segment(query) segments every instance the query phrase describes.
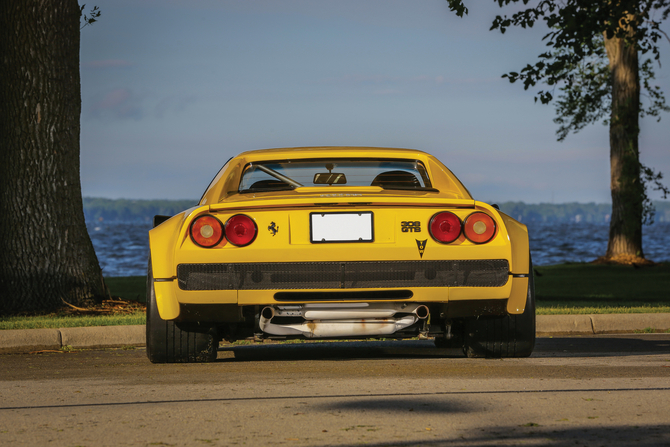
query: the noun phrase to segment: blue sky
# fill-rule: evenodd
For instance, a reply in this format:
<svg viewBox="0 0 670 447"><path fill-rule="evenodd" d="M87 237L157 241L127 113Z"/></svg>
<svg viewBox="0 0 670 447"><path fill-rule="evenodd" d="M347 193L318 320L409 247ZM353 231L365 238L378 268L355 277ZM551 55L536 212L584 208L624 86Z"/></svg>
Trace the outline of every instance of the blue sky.
<svg viewBox="0 0 670 447"><path fill-rule="evenodd" d="M403 147L420 149L438 156L463 182L478 201L567 202L609 202L609 140L607 126L594 125L560 143L555 140L554 107L533 103L534 89L527 90L500 77L503 73L520 69L544 51L542 26L529 30L511 29L504 35L488 29L493 18L502 11L491 1L469 1L470 15L460 19L450 12L444 0L243 0L97 0L103 16L95 24L82 30L81 49L82 102L81 168L83 196L140 199L197 199L226 159L248 149L321 145ZM670 113L658 124L654 118L643 120L640 144L643 162L670 176ZM658 83L670 97L670 70L656 66ZM670 42L661 41L662 61L669 61Z"/></svg>

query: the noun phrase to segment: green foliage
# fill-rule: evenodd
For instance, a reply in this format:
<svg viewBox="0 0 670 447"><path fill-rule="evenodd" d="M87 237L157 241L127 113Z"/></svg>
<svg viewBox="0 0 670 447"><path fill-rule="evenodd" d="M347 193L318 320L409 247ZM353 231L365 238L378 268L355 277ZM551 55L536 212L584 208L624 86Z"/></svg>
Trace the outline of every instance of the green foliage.
<svg viewBox="0 0 670 447"><path fill-rule="evenodd" d="M521 72L525 74L519 78L531 85L541 81L553 86L565 78L564 67L573 66L580 60L597 54L599 50L594 37L602 34L609 39L616 38L625 39L627 44L636 46L639 52L643 54L651 52L657 61L660 57L657 41L663 37L663 32L660 28L660 23L670 15L670 0L622 0L618 1L568 0L540 0L535 6L517 12L510 16L497 16L490 29L497 29L504 33L509 26L531 27L539 20L544 21L550 31L543 38L549 47L562 51L549 64L541 59L552 59L551 55L540 55L540 61L533 66L528 66ZM497 0L500 7L521 1L527 6L528 0ZM452 10L462 1L449 1ZM661 20L655 20L655 13L661 13Z"/></svg>
<svg viewBox="0 0 670 447"><path fill-rule="evenodd" d="M639 68L640 77L643 89L643 95L647 96L650 103L649 107L645 109L641 103L641 116L651 116L658 117L657 121L661 121L660 112L670 112L670 108L667 104L663 93L658 85L651 86L651 81L655 80L655 73L653 70L653 63L651 59L647 59Z"/></svg>
<svg viewBox="0 0 670 447"><path fill-rule="evenodd" d="M641 176L644 186L643 215L643 224L652 224L658 212L658 204L652 203L647 193L651 184L653 189L661 192L663 199L667 199L668 194L670 194L670 190L660 181L664 178L661 172L657 172L641 163L639 163L640 166Z"/></svg>
<svg viewBox="0 0 670 447"><path fill-rule="evenodd" d="M608 124L608 118L611 112L611 91L612 87L611 72L604 55L604 44L602 36L596 36L598 51L591 57L585 58L575 65L565 69L569 71L569 81L560 87L561 95L556 101L556 117L553 121L560 126L557 131L558 140L563 141L570 132L576 133L588 125L602 120L604 124Z"/></svg>
<svg viewBox="0 0 670 447"><path fill-rule="evenodd" d="M641 224L653 223L655 210L647 194L650 187L662 192L665 199L670 190L661 183L662 175L640 163L637 142L639 130L637 116L655 116L659 121L661 112L670 111L660 87L652 84L655 77L652 58L647 58L637 67L642 98L646 97L649 102L646 108L642 100L639 106L613 97L613 78L605 46L605 39L621 39L627 48L634 47L640 55L650 54L660 63L659 40L669 36L660 29L660 23L670 16L670 0L540 0L528 7L529 0L496 0L500 7L523 2L524 7L510 16L497 16L492 23L491 30L497 29L503 34L510 26L531 27L538 21L544 22L549 31L543 38L549 51L539 55L536 64L528 64L518 72L503 74L511 83L522 82L525 90L543 82L549 88L538 91L535 99L546 105L553 100L558 88L560 95L555 103L557 116L554 121L558 124L557 137L560 142L571 132L577 132L588 125L601 121L612 126L623 126L624 136L630 143L630 149L622 161L623 168L617 180L621 194L615 199L624 210L617 226L630 240L634 240ZM462 0L447 0L450 9L460 16L467 12Z"/></svg>
<svg viewBox="0 0 670 447"><path fill-rule="evenodd" d="M84 24L80 27L80 30L84 28L85 26L90 25L97 21L101 14L101 12L98 6L94 6L89 12L88 15L84 14L84 9L86 5L84 3L80 8L80 17L83 16L83 20Z"/></svg>
<svg viewBox="0 0 670 447"><path fill-rule="evenodd" d="M635 45L641 54L652 53L654 59L658 60L660 55L657 43L665 34L660 28L660 23L670 15L670 0L624 0L615 2L584 0L541 0L534 6L514 13L511 17L498 15L492 24L491 29L498 29L503 33L511 26L532 27L538 21L544 21L550 31L542 38L551 50L538 56L539 60L533 65L529 64L518 72L512 72L502 75L512 83L522 81L525 89L542 82L549 86L551 90L540 90L535 98L545 104L552 101L557 85L562 94L557 106L558 139L562 141L570 131L576 132L589 124L599 121L611 111L611 75L606 60L603 38L622 38L630 45ZM641 115L660 116L660 111L670 111L659 87L650 83L655 78L651 59L646 59L639 69L642 86L651 103L647 109L641 108ZM467 12L462 0L447 0L450 8L460 16ZM521 0L496 0L501 8ZM661 20L655 20L654 13L661 13ZM528 0L523 0L523 4L527 6Z"/></svg>
<svg viewBox="0 0 670 447"><path fill-rule="evenodd" d="M652 53L655 60L661 56L656 42L663 36L659 21L652 20L654 11L661 11L664 20L670 12L670 0L626 0L618 2L581 0L571 0L559 3L555 0L539 1L537 6L520 11L510 16L497 16L491 27L504 33L509 26L532 27L536 21L543 20L550 30L543 39L551 50L539 55L539 61L533 65L529 64L519 72L511 72L504 75L510 82L523 81L525 90L543 81L551 90L540 90L536 99L548 104L553 98L557 85L562 94L557 106L558 139L562 141L570 130L575 132L592 123L599 121L611 111L611 75L606 60L603 36L623 38L630 45L635 45L641 54ZM641 108L641 115L659 116L661 111L670 111L659 87L650 84L655 77L651 59L646 59L639 69L642 85L651 102L647 109ZM497 0L500 6L518 2L518 0Z"/></svg>
<svg viewBox="0 0 670 447"><path fill-rule="evenodd" d="M558 140L563 141L570 132L576 133L588 125L602 121L604 125L609 125L609 118L612 108L612 85L611 72L606 57L604 47L604 39L602 35L595 35L594 40L594 50L593 54L580 60L576 65L563 67L567 78L559 88L561 94L556 101L556 117L553 121L560 126L557 132ZM660 122L662 112L670 111L662 91L658 85L651 85L655 77L652 59L647 59L640 67L639 73L642 86L641 97L649 99L649 104L645 107L644 101L640 103L640 116L655 116ZM557 57L557 53L553 53L551 57ZM558 52L567 50L563 49Z"/></svg>
<svg viewBox="0 0 670 447"><path fill-rule="evenodd" d="M171 216L194 206L197 204L197 200L140 200L93 198L83 198L84 214L88 222L97 221L135 221L139 220L151 222L155 215L167 215Z"/></svg>
<svg viewBox="0 0 670 447"><path fill-rule="evenodd" d="M468 10L464 5L462 1L463 0L447 0L450 10L455 12L458 17L463 17L464 13L466 15L468 14Z"/></svg>

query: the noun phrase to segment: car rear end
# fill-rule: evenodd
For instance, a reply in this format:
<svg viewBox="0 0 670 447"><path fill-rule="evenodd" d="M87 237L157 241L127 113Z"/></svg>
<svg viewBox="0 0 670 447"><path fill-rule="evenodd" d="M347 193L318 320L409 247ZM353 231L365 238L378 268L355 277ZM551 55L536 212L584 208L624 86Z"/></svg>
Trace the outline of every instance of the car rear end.
<svg viewBox="0 0 670 447"><path fill-rule="evenodd" d="M151 231L152 274L158 312L163 320L215 327L217 335L231 340L243 338L285 338L449 337L452 322L463 318L500 317L524 313L527 299L529 265L526 227L486 204L472 200L465 190L445 189L435 170L442 168L429 159L422 161L431 177L414 188L387 189L377 186L314 185L286 188L279 187L226 196L225 175L212 185L199 206L174 217ZM238 182L252 161L242 160L233 183ZM336 167L320 174L337 183ZM225 171L235 172L235 165Z"/></svg>

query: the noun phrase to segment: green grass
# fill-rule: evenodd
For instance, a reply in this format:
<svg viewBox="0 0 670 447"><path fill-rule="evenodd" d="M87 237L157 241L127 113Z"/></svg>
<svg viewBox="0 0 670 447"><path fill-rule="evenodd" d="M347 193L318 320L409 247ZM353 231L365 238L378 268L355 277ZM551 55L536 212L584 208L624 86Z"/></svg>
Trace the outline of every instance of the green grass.
<svg viewBox="0 0 670 447"><path fill-rule="evenodd" d="M146 323L145 313L140 311L132 314L106 315L68 315L62 312L38 316L24 316L0 317L0 330L15 329L65 328L72 327L131 325L141 325ZM123 299L144 302L146 301L146 276L132 276L130 277L114 277L106 278L105 281L113 297L119 297Z"/></svg>
<svg viewBox="0 0 670 447"><path fill-rule="evenodd" d="M134 314L122 315L105 315L99 316L50 314L41 316L26 316L4 317L0 318L0 330L17 329L67 328L74 327L106 326L127 325L138 325L145 324L146 320L144 312L139 312Z"/></svg>
<svg viewBox="0 0 670 447"><path fill-rule="evenodd" d="M620 314L643 313L670 313L670 303L660 304L653 304L633 306L624 305L608 304L600 302L586 301L536 301L536 313L539 315L580 314Z"/></svg>
<svg viewBox="0 0 670 447"><path fill-rule="evenodd" d="M662 313L670 313L670 265L662 264L650 267L642 267L586 264L582 262L550 266L536 267L535 284L536 288L537 310L538 315L575 314Z"/></svg>
<svg viewBox="0 0 670 447"><path fill-rule="evenodd" d="M580 302L584 301L609 303L616 302L631 306L636 305L645 305L651 303L663 303L670 306L670 265L662 264L650 267L644 267L636 268L632 266L599 265L580 263L572 263L550 266L538 267L534 269L540 274L535 276L536 294L538 301L569 301Z"/></svg>
<svg viewBox="0 0 670 447"><path fill-rule="evenodd" d="M538 274L535 278L538 315L577 314L658 313L670 313L670 265L661 264L651 267L636 268L629 266L596 265L581 263L572 263L551 266L535 267ZM30 317L10 317L0 318L0 329L52 328L89 326L145 324L145 316L143 312L129 315L101 316L77 316L58 314ZM142 276L105 278L112 296L130 300L144 302L146 293L146 277Z"/></svg>

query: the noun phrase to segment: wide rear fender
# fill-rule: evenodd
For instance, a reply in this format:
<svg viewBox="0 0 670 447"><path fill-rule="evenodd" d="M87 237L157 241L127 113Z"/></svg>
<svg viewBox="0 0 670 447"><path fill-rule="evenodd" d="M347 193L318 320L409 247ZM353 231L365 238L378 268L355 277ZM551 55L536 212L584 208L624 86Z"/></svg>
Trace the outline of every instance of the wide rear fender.
<svg viewBox="0 0 670 447"><path fill-rule="evenodd" d="M510 240L512 253L512 257L510 265L511 273L516 274L529 274L530 253L529 248L529 239L527 226L519 222L503 213L498 213L505 224Z"/></svg>
<svg viewBox="0 0 670 447"><path fill-rule="evenodd" d="M174 261L176 247L180 246L187 234L189 223L193 214L198 214L209 209L206 207L194 207L170 218L149 231L150 257L151 261L149 265L152 270L157 307L161 318L168 320L177 318L181 310L175 294L173 282L176 278L176 265Z"/></svg>
<svg viewBox="0 0 670 447"><path fill-rule="evenodd" d="M170 218L149 231L150 256L152 261L154 279L168 279L176 277L176 272L175 253L177 248L181 246L186 237L188 237L188 227L193 217L209 211L209 206L200 206L191 208Z"/></svg>
<svg viewBox="0 0 670 447"><path fill-rule="evenodd" d="M511 314L520 314L524 312L527 300L530 275L534 275L530 268L530 258L529 239L527 226L517 221L503 213L499 213L506 226L509 235L511 246L511 258L510 270L513 275L512 279L513 283L512 291L508 300L507 311Z"/></svg>

